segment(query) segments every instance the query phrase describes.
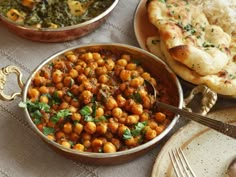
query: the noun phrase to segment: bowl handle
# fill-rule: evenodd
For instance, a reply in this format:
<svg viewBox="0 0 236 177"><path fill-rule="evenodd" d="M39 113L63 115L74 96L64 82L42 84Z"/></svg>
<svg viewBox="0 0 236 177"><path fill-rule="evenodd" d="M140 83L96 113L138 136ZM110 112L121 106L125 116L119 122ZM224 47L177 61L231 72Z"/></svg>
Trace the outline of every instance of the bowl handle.
<svg viewBox="0 0 236 177"><path fill-rule="evenodd" d="M16 66L11 65L7 66L3 68L1 68L0 73L0 99L5 101L9 101L14 99L18 96L20 96L24 87L24 85L22 79L22 74L20 70L16 67ZM4 87L6 83L7 79L7 75L11 73L13 73L17 75L17 78L18 84L21 90L21 92L17 92L12 94L13 95L8 95L4 94Z"/></svg>
<svg viewBox="0 0 236 177"><path fill-rule="evenodd" d="M202 115L206 115L211 109L215 104L217 100L217 93L208 88L207 86L203 85L199 85L195 87L191 90L191 91L188 97L184 99L184 109L189 110L187 111L192 111L190 107L189 109L187 106L199 92L200 93L202 94L201 104L201 107L198 113Z"/></svg>

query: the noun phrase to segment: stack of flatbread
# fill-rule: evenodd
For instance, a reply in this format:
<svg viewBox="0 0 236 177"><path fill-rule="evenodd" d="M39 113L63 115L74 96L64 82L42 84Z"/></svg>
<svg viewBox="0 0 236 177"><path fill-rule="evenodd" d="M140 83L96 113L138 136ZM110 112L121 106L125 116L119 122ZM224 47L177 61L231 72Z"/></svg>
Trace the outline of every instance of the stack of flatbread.
<svg viewBox="0 0 236 177"><path fill-rule="evenodd" d="M183 79L194 84L203 84L207 86L218 93L223 95L236 96L236 40L228 34L219 26L211 24L209 22L202 10L202 9L184 0L151 0L147 5L148 16L150 21L158 30L158 34L147 39L147 48L154 54L165 61L175 73Z"/></svg>

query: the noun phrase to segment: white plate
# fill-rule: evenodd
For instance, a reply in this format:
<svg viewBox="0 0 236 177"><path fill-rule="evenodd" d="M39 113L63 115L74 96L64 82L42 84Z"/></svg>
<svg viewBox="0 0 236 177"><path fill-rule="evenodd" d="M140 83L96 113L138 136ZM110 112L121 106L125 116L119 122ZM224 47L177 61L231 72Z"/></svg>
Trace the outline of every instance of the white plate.
<svg viewBox="0 0 236 177"><path fill-rule="evenodd" d="M157 29L149 22L146 10L146 4L147 0L140 0L140 1L136 9L134 17L134 30L136 38L140 47L146 50L147 50L146 45L146 41L147 37L155 36L157 33Z"/></svg>
<svg viewBox="0 0 236 177"><path fill-rule="evenodd" d="M175 176L174 171L171 164L168 153L170 149L177 147L181 147L183 150L191 166L198 177L223 177L227 176L226 171L228 165L232 159L232 158L236 156L236 140L232 138L227 136L194 122L191 122L185 126L172 136L164 146L158 155L154 165L152 173L152 177L170 177ZM211 113L208 116L212 118L220 120L225 122L229 122L236 125L236 107L232 108L229 108Z"/></svg>

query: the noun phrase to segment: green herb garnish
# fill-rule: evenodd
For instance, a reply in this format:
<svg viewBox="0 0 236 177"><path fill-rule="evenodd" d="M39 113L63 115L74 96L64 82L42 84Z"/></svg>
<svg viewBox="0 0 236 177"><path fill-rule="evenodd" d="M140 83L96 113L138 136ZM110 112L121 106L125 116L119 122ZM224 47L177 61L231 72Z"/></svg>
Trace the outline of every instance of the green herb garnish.
<svg viewBox="0 0 236 177"><path fill-rule="evenodd" d="M52 134L53 134L55 130L53 129L55 128L49 127L43 127L43 134L47 136L47 135Z"/></svg>
<svg viewBox="0 0 236 177"><path fill-rule="evenodd" d="M132 135L130 130L128 129L126 129L123 133L123 138L124 140L128 140L128 139L132 138Z"/></svg>
<svg viewBox="0 0 236 177"><path fill-rule="evenodd" d="M61 110L51 117L50 119L52 123L56 123L61 119L59 118L63 118L63 119L68 116L72 114L69 110L65 109Z"/></svg>

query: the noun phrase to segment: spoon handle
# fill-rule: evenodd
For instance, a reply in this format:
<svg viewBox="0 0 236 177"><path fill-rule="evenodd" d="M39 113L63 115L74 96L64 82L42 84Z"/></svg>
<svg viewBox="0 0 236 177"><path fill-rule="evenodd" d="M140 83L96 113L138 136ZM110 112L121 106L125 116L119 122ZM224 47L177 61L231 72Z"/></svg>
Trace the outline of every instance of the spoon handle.
<svg viewBox="0 0 236 177"><path fill-rule="evenodd" d="M236 139L236 126L216 120L210 118L194 113L186 111L162 102L156 102L158 108L159 107L164 108L169 110L182 116L187 119L195 121L201 124L211 128L215 130L233 138Z"/></svg>

